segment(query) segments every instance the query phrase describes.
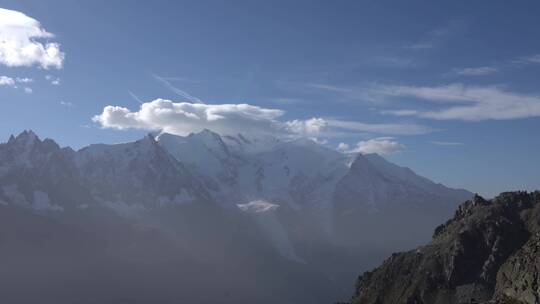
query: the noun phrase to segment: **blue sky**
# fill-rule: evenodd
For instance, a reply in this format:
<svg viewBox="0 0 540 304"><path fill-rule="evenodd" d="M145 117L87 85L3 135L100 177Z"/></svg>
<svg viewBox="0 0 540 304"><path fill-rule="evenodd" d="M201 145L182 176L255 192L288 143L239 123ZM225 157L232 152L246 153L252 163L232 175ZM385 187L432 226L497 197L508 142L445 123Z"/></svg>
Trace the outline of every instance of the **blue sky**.
<svg viewBox="0 0 540 304"><path fill-rule="evenodd" d="M351 151L379 151L391 160L434 180L455 187L462 187L488 196L507 190L540 188L540 17L540 3L533 1L310 1L0 1L0 8L24 14L0 23L0 38L17 42L0 47L0 134L3 139L24 129L32 129L41 136L54 138L61 144L77 148L96 142L114 143L135 140L154 128L184 134L207 127L223 133L246 132L313 137L331 147ZM22 52L26 46L35 48L33 52Z"/></svg>

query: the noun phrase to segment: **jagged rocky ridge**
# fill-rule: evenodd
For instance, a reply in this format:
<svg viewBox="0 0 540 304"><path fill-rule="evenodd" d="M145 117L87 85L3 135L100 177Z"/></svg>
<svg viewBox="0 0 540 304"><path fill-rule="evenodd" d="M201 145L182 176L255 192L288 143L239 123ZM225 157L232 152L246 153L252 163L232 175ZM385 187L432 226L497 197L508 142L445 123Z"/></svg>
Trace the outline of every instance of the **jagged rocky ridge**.
<svg viewBox="0 0 540 304"><path fill-rule="evenodd" d="M503 193L489 201L477 196L459 206L453 218L436 228L431 242L414 250L394 254L379 267L360 276L356 284L356 290L351 303L356 304L415 303L424 304L491 303L517 303L536 304L540 303L540 191L531 193L521 192L511 192Z"/></svg>

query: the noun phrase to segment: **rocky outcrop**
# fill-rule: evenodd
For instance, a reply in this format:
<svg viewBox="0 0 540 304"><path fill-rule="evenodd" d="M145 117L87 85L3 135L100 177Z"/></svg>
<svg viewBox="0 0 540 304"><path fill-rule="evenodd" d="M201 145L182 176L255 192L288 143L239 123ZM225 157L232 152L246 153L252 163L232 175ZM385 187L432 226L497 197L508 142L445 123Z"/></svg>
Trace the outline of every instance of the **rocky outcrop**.
<svg viewBox="0 0 540 304"><path fill-rule="evenodd" d="M540 192L533 193L519 192L503 193L494 199L489 201L477 196L461 205L456 212L453 218L436 228L432 241L428 244L411 251L394 254L379 267L360 276L356 284L356 289L351 302L364 304L407 303L443 304L464 303L519 303L536 304L540 302Z"/></svg>

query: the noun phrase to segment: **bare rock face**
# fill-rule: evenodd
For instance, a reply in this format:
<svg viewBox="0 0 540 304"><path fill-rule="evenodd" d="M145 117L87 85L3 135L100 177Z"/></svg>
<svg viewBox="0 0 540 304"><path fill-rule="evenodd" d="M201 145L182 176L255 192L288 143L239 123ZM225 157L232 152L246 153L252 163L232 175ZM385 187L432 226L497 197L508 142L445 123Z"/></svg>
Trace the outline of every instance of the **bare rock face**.
<svg viewBox="0 0 540 304"><path fill-rule="evenodd" d="M430 243L415 250L394 254L375 270L365 273L359 277L352 303L370 304L399 303L451 304L458 303L519 303L536 304L540 303L540 192L529 193L523 192L507 192L490 201L477 196L461 205L456 212L453 218L437 228Z"/></svg>
<svg viewBox="0 0 540 304"><path fill-rule="evenodd" d="M506 261L499 271L497 278L497 284L496 289L501 295L518 300L525 303L540 303L540 234L537 233L514 255Z"/></svg>

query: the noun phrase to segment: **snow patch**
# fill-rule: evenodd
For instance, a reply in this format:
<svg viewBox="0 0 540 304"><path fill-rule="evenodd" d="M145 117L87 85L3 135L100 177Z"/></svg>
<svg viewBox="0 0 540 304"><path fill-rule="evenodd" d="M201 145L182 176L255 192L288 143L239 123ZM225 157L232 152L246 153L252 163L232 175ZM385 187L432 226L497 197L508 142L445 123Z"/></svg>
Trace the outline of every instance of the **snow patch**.
<svg viewBox="0 0 540 304"><path fill-rule="evenodd" d="M275 204L274 204L261 200L257 200L244 204L237 204L238 208L245 212L252 213L260 213L274 211L280 206Z"/></svg>
<svg viewBox="0 0 540 304"><path fill-rule="evenodd" d="M243 211L247 213L252 217L278 253L285 258L300 263L306 263L303 259L296 254L295 249L284 226L278 219L274 211L280 206L261 200L253 201L246 204L236 204Z"/></svg>

